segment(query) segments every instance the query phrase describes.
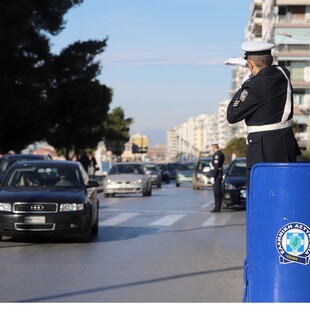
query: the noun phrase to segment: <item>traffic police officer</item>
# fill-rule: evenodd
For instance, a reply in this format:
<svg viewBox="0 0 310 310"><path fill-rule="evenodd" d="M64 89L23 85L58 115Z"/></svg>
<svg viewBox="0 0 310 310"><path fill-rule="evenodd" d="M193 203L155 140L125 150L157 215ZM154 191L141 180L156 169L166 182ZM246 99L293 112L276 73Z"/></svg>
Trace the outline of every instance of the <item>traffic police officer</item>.
<svg viewBox="0 0 310 310"><path fill-rule="evenodd" d="M221 212L222 196L222 188L221 188L223 173L222 168L224 163L225 157L223 153L219 148L218 144L212 144L212 149L214 153L213 156L211 166L211 182L213 185L214 198L215 202L215 206L213 210L210 212Z"/></svg>
<svg viewBox="0 0 310 310"><path fill-rule="evenodd" d="M250 170L253 165L260 162L295 162L301 153L294 135L292 128L293 106L293 96L289 70L272 64L273 60L270 50L276 46L271 43L263 42L249 41L242 44L241 47L245 52L245 56L246 64L251 73L233 97L227 108L227 121L232 124L244 119L248 129L247 141L248 145L246 158L247 164L247 187L249 191L250 177Z"/></svg>

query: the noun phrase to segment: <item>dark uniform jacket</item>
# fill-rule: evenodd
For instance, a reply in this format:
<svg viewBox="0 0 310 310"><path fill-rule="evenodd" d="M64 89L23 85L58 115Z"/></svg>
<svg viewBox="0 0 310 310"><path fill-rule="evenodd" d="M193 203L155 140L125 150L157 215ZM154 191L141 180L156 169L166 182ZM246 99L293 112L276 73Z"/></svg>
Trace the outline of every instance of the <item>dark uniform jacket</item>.
<svg viewBox="0 0 310 310"><path fill-rule="evenodd" d="M268 130L261 125L280 124L289 124L293 116L293 96L291 83L289 79L290 75L287 69L276 66L270 66L260 70L257 75L253 76L244 82L232 99L227 110L227 119L229 123L234 123L245 120L247 126L259 126L252 132L248 134L247 141L248 145L247 154L247 169L250 169L255 163L262 162L295 162L297 155L300 155L300 151L292 130L290 125L284 128Z"/></svg>
<svg viewBox="0 0 310 310"><path fill-rule="evenodd" d="M222 172L222 168L224 163L225 157L222 151L219 150L215 152L212 159L212 164L211 173L211 177L216 178L220 172L221 174Z"/></svg>

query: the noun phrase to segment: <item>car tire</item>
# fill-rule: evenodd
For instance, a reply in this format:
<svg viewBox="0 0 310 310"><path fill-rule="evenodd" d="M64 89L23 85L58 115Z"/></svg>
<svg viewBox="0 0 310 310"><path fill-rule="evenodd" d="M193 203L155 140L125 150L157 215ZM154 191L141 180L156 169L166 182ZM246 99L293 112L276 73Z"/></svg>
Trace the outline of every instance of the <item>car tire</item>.
<svg viewBox="0 0 310 310"><path fill-rule="evenodd" d="M149 192L146 187L145 190L144 188L142 193L143 197L145 197L149 195Z"/></svg>
<svg viewBox="0 0 310 310"><path fill-rule="evenodd" d="M180 184L178 183L176 183L176 187L180 187Z"/></svg>
<svg viewBox="0 0 310 310"><path fill-rule="evenodd" d="M92 228L91 229L91 234L93 235L97 235L99 230L99 203L97 206L97 216L96 221Z"/></svg>
<svg viewBox="0 0 310 310"><path fill-rule="evenodd" d="M110 194L106 194L105 192L104 197L108 198L109 196L110 198Z"/></svg>

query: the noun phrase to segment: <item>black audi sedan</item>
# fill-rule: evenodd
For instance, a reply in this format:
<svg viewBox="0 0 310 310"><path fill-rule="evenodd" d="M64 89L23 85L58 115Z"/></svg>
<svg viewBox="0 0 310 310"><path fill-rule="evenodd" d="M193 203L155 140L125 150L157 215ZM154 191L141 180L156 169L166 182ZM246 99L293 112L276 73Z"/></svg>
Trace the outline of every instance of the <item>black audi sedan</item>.
<svg viewBox="0 0 310 310"><path fill-rule="evenodd" d="M98 182L94 180L90 180L81 163L74 161L65 161L39 160L37 161L21 161L14 164L7 172L0 187L0 240L5 236L27 236L38 235L42 236L47 235L55 236L76 237L82 242L87 242L91 241L91 236L98 234L98 214L99 202L96 189Z"/></svg>
<svg viewBox="0 0 310 310"><path fill-rule="evenodd" d="M225 175L224 179L222 183L223 197L223 203L222 201L223 207L229 208L234 206L237 207L245 207L246 203L246 158L240 157L233 160L229 166Z"/></svg>

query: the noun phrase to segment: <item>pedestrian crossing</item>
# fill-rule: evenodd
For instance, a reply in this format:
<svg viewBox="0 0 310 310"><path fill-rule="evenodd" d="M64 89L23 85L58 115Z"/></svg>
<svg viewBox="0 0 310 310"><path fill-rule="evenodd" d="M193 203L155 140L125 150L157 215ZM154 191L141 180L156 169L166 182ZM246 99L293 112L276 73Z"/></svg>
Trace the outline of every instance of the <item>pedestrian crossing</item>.
<svg viewBox="0 0 310 310"><path fill-rule="evenodd" d="M150 217L148 215L150 211L146 212L121 212L116 214L116 215L104 213L106 218L99 221L99 227L109 227L125 225L134 225L139 219L139 224L143 220L145 226L162 227L169 227L183 222L181 221L194 220L196 224L198 222L198 226L205 227L211 227L222 226L227 225L232 218L234 213L232 212L223 212L214 214L209 212L197 213L196 214L191 212L185 213L158 214L155 214Z"/></svg>

